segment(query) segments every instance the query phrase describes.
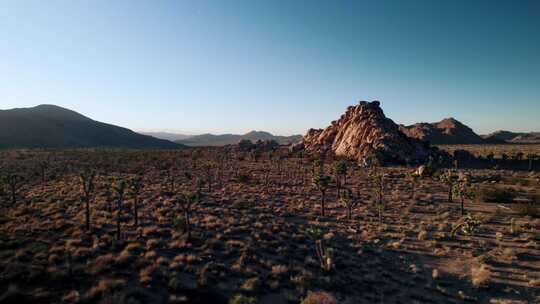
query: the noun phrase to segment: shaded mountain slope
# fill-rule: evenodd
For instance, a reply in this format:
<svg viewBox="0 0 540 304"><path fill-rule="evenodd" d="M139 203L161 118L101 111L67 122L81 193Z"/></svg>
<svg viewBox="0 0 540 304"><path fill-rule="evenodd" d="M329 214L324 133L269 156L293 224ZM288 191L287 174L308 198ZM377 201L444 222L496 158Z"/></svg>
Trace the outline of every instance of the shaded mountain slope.
<svg viewBox="0 0 540 304"><path fill-rule="evenodd" d="M32 108L22 108L7 110L0 110L0 148L55 148L78 147L110 147L133 148L176 148L180 146L172 142L136 133L128 129L96 121L71 110L52 105L40 105Z"/></svg>

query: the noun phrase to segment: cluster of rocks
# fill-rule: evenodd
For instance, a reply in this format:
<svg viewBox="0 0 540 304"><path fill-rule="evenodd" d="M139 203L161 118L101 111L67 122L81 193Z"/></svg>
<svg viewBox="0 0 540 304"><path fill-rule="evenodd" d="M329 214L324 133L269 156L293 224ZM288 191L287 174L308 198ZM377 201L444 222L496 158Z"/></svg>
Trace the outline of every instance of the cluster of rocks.
<svg viewBox="0 0 540 304"><path fill-rule="evenodd" d="M357 105L348 107L346 112L336 121L332 121L330 126L323 129L310 129L301 141L290 147L293 151L304 150L314 153L331 153L357 160L361 164L377 162L382 163L422 163L430 156L439 157L441 153L435 148L430 147L428 143L407 136L401 131L398 125L384 115L379 101L362 101Z"/></svg>
<svg viewBox="0 0 540 304"><path fill-rule="evenodd" d="M274 140L259 140L254 143L250 140L244 139L240 141L235 145L230 146L234 150L245 152L254 151L269 151L277 149L280 146L278 142Z"/></svg>

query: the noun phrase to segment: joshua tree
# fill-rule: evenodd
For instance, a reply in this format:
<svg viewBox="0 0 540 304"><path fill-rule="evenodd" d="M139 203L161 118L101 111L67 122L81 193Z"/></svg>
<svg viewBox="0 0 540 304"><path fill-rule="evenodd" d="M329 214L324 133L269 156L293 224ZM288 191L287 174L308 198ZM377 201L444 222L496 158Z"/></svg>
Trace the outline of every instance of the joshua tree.
<svg viewBox="0 0 540 304"><path fill-rule="evenodd" d="M316 255L319 261L321 268L326 271L331 271L334 266L334 262L333 258L334 254L332 247L326 247L323 241L323 233L321 229L317 227L309 227L306 231L308 235L315 243Z"/></svg>
<svg viewBox="0 0 540 304"><path fill-rule="evenodd" d="M385 208L384 193L384 173L375 171L373 172L372 172L371 176L375 184L375 204L377 208L378 212L379 220L379 224L382 224L383 216L383 212Z"/></svg>
<svg viewBox="0 0 540 304"><path fill-rule="evenodd" d="M117 232L117 240L120 240L121 234L121 215L122 203L124 198L126 187L127 186L125 180L121 180L116 182L116 183L113 187L113 189L117 196Z"/></svg>
<svg viewBox="0 0 540 304"><path fill-rule="evenodd" d="M5 178L1 173L0 171L0 197L4 195L5 191L4 186L5 188Z"/></svg>
<svg viewBox="0 0 540 304"><path fill-rule="evenodd" d="M49 166L49 162L45 160L40 162L39 161L39 166L41 178L42 185L43 187L46 181L46 170L47 170Z"/></svg>
<svg viewBox="0 0 540 304"><path fill-rule="evenodd" d="M133 178L129 181L129 193L133 199L134 224L137 228L139 222L138 217L138 213L139 197L142 189L144 185L143 185L141 177L138 176Z"/></svg>
<svg viewBox="0 0 540 304"><path fill-rule="evenodd" d="M486 156L486 158L491 164L494 160L495 156L493 152L489 152Z"/></svg>
<svg viewBox="0 0 540 304"><path fill-rule="evenodd" d="M191 237L190 222L190 219L192 211L193 203L195 202L197 195L191 192L184 192L180 194L180 195L176 197L175 202L182 210L184 214L184 232L186 233L188 241Z"/></svg>
<svg viewBox="0 0 540 304"><path fill-rule="evenodd" d="M5 184L7 184L9 188L11 195L11 200L12 204L16 204L16 199L17 191L19 188L23 180L23 177L19 175L14 173L9 172L5 175L4 180Z"/></svg>
<svg viewBox="0 0 540 304"><path fill-rule="evenodd" d="M420 175L415 172L413 173L408 174L411 184L412 200L415 200L416 198L416 193L418 186L418 180L420 179Z"/></svg>
<svg viewBox="0 0 540 304"><path fill-rule="evenodd" d="M341 192L341 187L346 185L347 166L346 162L342 160L334 163L333 171L335 176L336 183L338 195L339 196Z"/></svg>
<svg viewBox="0 0 540 304"><path fill-rule="evenodd" d="M352 212L353 210L361 201L360 195L358 190L356 196L353 194L352 190L348 188L344 188L344 190L340 195L340 202L346 206L347 210L347 217L349 221L352 220Z"/></svg>
<svg viewBox="0 0 540 304"><path fill-rule="evenodd" d="M471 188L468 178L465 176L460 176L456 184L454 184L453 188L453 192L456 197L459 197L461 206L461 215L465 215L464 203L466 198L472 198L474 194Z"/></svg>
<svg viewBox="0 0 540 304"><path fill-rule="evenodd" d="M210 194L212 190L213 174L212 169L212 165L209 163L208 162L205 166L206 178L206 182L208 185L208 191Z"/></svg>
<svg viewBox="0 0 540 304"><path fill-rule="evenodd" d="M440 178L441 182L445 184L448 188L448 202L452 202L453 200L454 178L453 174L451 170L447 170L442 174L441 174L439 178Z"/></svg>
<svg viewBox="0 0 540 304"><path fill-rule="evenodd" d="M198 149L194 150L193 151L191 154L192 163L193 167L193 170L196 170L197 168L198 161L201 157L201 153Z"/></svg>
<svg viewBox="0 0 540 304"><path fill-rule="evenodd" d="M85 210L86 230L89 231L90 229L90 203L94 190L94 181L96 174L93 170L87 169L80 173L80 180L82 184L81 193L81 202L85 203Z"/></svg>
<svg viewBox="0 0 540 304"><path fill-rule="evenodd" d="M328 188L331 179L330 176L322 175L318 175L313 178L313 184L321 193L321 215L325 217L325 206L326 192Z"/></svg>

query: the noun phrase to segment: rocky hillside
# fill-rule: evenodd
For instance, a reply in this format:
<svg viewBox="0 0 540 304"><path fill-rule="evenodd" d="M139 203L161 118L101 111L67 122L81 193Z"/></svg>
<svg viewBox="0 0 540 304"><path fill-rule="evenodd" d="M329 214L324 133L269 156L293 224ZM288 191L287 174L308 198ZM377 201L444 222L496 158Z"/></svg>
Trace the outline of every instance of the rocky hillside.
<svg viewBox="0 0 540 304"><path fill-rule="evenodd" d="M448 118L439 122L433 123L419 123L409 126L400 126L400 130L408 136L414 138L426 141L432 144L480 144L485 143L484 139L478 135L470 128L457 120L453 118Z"/></svg>
<svg viewBox="0 0 540 304"><path fill-rule="evenodd" d="M83 147L110 147L133 148L176 148L181 146L172 142L136 133L128 129L96 121L70 110L52 105L41 105L31 108L23 108L7 110L0 110L0 148L60 148Z"/></svg>
<svg viewBox="0 0 540 304"><path fill-rule="evenodd" d="M283 145L290 144L298 141L301 139L301 135L283 136L276 136L270 133L262 131L252 131L243 135L231 134L214 135L212 134L204 134L190 137L188 139L176 141L178 143L190 146L218 146L233 145L238 143L243 140L248 140L252 142L263 141L275 141Z"/></svg>
<svg viewBox="0 0 540 304"><path fill-rule="evenodd" d="M350 106L340 118L324 129L310 129L301 141L292 147L295 149L305 149L309 151L318 153L325 152L333 152L337 155L344 156L357 160L361 163L377 160L383 162L399 163L424 161L431 153L435 153L434 149L430 148L427 144L415 139L408 137L399 130L399 126L385 116L378 101L368 102L362 101L356 106Z"/></svg>

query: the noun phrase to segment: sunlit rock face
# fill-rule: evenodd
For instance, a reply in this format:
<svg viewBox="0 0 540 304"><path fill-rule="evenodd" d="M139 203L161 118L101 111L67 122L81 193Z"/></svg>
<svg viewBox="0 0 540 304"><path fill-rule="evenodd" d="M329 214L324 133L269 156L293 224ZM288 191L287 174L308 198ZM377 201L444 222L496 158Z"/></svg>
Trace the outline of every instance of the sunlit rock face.
<svg viewBox="0 0 540 304"><path fill-rule="evenodd" d="M316 153L325 153L332 152L339 156L344 156L362 163L374 160L385 163L408 163L421 162L436 151L423 142L406 136L393 121L385 116L378 101L367 102L362 100L358 105L348 107L346 111L338 120L332 121L330 126L323 129L310 129L300 142L292 147L296 150L303 149Z"/></svg>

